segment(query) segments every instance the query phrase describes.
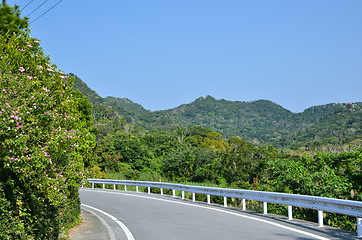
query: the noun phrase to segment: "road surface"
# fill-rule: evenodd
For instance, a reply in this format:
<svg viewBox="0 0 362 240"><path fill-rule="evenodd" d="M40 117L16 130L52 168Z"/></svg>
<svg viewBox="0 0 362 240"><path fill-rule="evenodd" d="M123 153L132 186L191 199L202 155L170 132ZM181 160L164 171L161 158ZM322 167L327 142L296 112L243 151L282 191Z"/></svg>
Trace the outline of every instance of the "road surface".
<svg viewBox="0 0 362 240"><path fill-rule="evenodd" d="M227 240L244 239L295 240L322 239L337 239L335 238L330 238L324 234L296 227L271 220L231 209L176 199L171 197L142 193L93 189L80 189L80 196L83 207L99 213L108 222L114 233L115 239L136 240L203 240L218 239Z"/></svg>

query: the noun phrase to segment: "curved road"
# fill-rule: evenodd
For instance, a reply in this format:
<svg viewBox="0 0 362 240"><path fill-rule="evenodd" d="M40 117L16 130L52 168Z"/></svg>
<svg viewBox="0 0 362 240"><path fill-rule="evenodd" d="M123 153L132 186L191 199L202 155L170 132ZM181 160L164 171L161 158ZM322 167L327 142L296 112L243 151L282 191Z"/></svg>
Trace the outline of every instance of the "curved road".
<svg viewBox="0 0 362 240"><path fill-rule="evenodd" d="M328 239L330 238L321 237L303 230L295 230L292 226L286 227L278 223L246 214L226 208L214 207L209 205L193 203L165 196L156 195L141 193L95 189L80 189L80 195L81 201L87 210L87 206L93 207L92 211L98 209L109 215L101 215L107 221L114 232L116 239L120 239L131 240L133 234L134 239L139 240L189 240L193 239L201 240L220 239L224 240L233 239L268 239L272 240L289 239L297 240L318 239ZM131 234L127 236L120 226L128 228ZM114 217L115 219L111 220L110 215Z"/></svg>

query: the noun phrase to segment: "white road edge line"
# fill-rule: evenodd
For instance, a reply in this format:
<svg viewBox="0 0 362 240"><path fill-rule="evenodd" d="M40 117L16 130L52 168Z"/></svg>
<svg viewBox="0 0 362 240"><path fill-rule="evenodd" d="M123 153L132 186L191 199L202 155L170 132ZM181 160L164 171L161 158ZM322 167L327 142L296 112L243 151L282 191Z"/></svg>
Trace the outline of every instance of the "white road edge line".
<svg viewBox="0 0 362 240"><path fill-rule="evenodd" d="M179 204L196 207L212 210L229 214L237 216L254 220L262 222L276 226L282 228L295 232L312 237L313 237L320 240L330 240L330 239L311 233L304 231L296 229L277 223L266 220L240 214L224 210L205 206L193 205L195 204L181 202L165 199L156 198L152 197L136 195L131 194L127 193L108 191L102 191L90 189L84 189L84 188L81 190L90 191L94 191L98 192L115 194L132 196L134 197L138 197L151 199L168 202Z"/></svg>
<svg viewBox="0 0 362 240"><path fill-rule="evenodd" d="M96 208L85 204L81 204L81 206L82 206L92 209L101 213L109 217L110 218L120 226L126 235L128 240L135 240L135 239L130 231L127 227L126 225L125 225L120 221L112 215L108 213Z"/></svg>
<svg viewBox="0 0 362 240"><path fill-rule="evenodd" d="M114 232L109 224L105 221L103 217L100 216L94 212L86 208L88 207L89 207L89 206L82 204L81 207L83 210L87 211L97 217L103 224L107 229L110 239L111 240L116 240L116 238Z"/></svg>

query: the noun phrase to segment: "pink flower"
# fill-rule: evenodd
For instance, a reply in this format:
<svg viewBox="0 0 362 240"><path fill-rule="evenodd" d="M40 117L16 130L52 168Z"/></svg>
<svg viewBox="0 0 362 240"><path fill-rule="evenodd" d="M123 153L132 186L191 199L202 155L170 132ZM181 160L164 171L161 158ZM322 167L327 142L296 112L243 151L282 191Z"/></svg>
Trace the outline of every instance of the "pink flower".
<svg viewBox="0 0 362 240"><path fill-rule="evenodd" d="M21 68L20 66L19 71L24 72L25 70L22 66Z"/></svg>
<svg viewBox="0 0 362 240"><path fill-rule="evenodd" d="M30 48L34 47L31 45L30 45L26 45Z"/></svg>
<svg viewBox="0 0 362 240"><path fill-rule="evenodd" d="M21 52L25 51L22 49L21 49L17 49Z"/></svg>

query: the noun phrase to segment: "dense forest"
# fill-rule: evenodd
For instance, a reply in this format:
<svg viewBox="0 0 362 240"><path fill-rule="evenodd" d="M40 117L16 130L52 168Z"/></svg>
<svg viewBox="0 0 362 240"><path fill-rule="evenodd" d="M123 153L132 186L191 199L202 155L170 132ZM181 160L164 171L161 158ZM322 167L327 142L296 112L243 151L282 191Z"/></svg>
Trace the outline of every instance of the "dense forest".
<svg viewBox="0 0 362 240"><path fill-rule="evenodd" d="M209 184L225 187L282 192L329 197L362 201L362 181L361 167L362 163L361 135L362 103L334 104L312 107L301 113L293 113L270 101L262 100L251 102L233 102L215 99L210 96L202 97L189 104L185 104L171 110L151 112L128 99L111 97L102 98L77 77L74 87L84 93L93 105L93 132L96 137L97 145L94 152L96 163L89 173L96 177L156 181L160 179L168 182ZM325 223L355 231L355 219L328 213L325 219ZM296 217L316 221L316 215L312 210L300 209L295 212ZM286 208L272 205L272 211L281 214L286 214Z"/></svg>

